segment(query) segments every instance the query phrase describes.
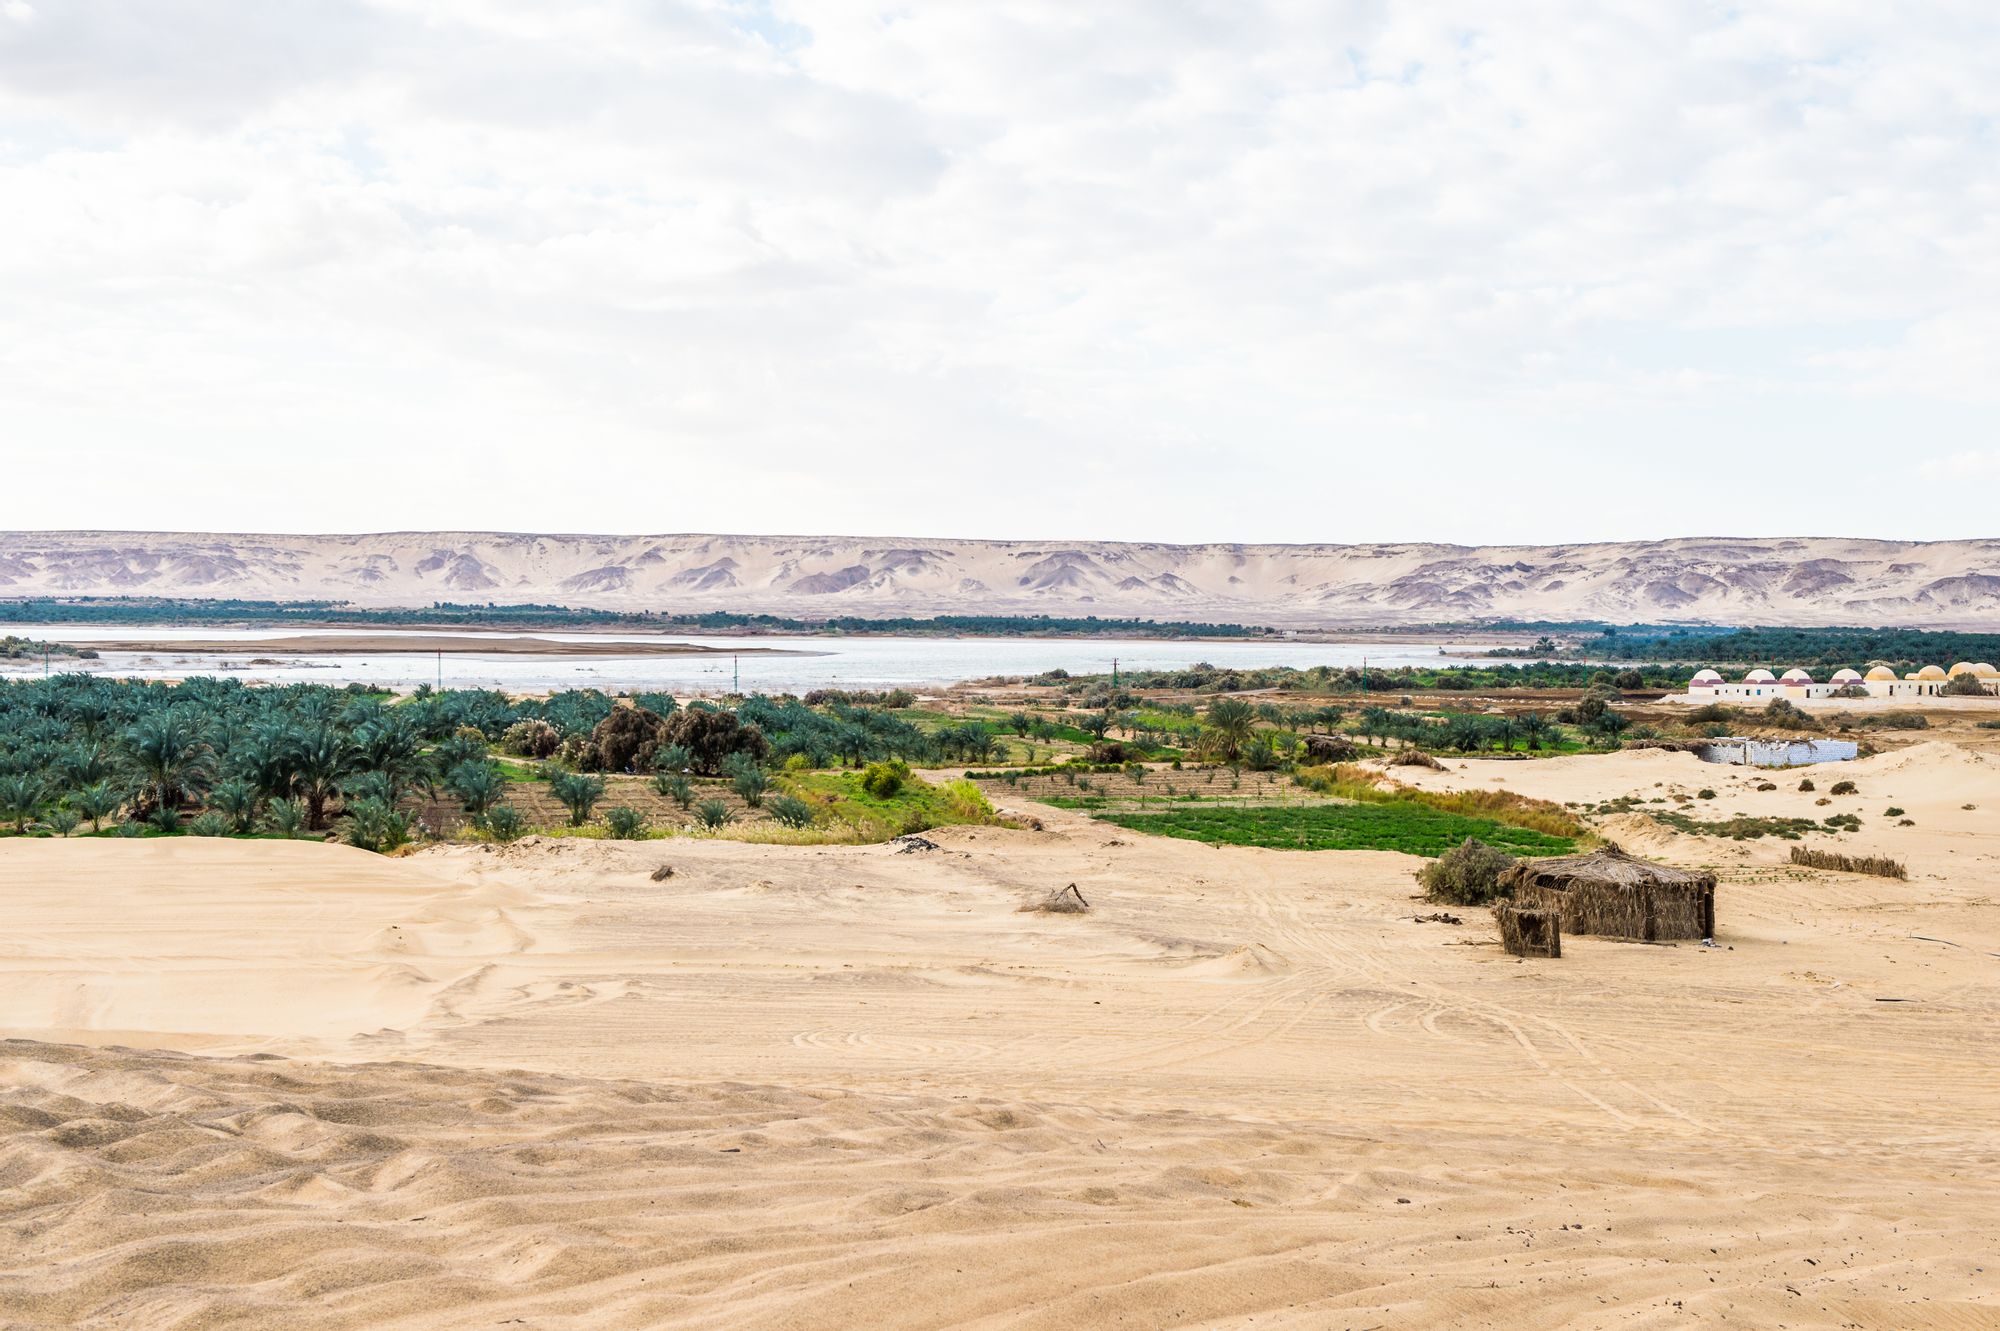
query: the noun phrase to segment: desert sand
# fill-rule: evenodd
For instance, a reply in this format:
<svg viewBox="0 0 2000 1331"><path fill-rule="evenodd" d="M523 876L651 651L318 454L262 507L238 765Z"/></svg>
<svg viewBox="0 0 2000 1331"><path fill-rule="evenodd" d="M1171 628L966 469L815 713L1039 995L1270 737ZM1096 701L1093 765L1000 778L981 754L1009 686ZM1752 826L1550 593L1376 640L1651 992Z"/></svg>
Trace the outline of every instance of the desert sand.
<svg viewBox="0 0 2000 1331"><path fill-rule="evenodd" d="M641 536L439 531L344 535L21 531L0 533L0 597L94 595L298 600L324 597L373 606L427 606L436 601L560 604L680 612L718 610L812 616L964 613L1134 616L1310 627L1429 625L1489 619L1804 625L1882 624L1987 629L2000 620L2000 540L1913 542L1837 538L1705 538L1560 545L1276 544L962 540L948 538L681 534Z"/></svg>
<svg viewBox="0 0 2000 1331"><path fill-rule="evenodd" d="M1791 869L1784 844L1681 837L1633 815L1613 820L1630 848L1721 873L1717 948L1568 939L1560 962L1520 962L1498 953L1486 911L1460 910L1464 924L1420 923L1406 856L1264 851L1152 839L1042 808L1045 831L938 831L939 850L546 840L382 858L328 845L210 841L0 841L0 1021L0 1324L26 1326L549 1327L2000 1327L2000 904L2000 763L1938 743L1846 764L1866 825L1844 841L1906 860L1909 882ZM1674 753L1457 764L1419 779L1587 800L1713 787L1700 812L1828 813L1807 794ZM1059 917L1019 909L1071 881L1094 909Z"/></svg>

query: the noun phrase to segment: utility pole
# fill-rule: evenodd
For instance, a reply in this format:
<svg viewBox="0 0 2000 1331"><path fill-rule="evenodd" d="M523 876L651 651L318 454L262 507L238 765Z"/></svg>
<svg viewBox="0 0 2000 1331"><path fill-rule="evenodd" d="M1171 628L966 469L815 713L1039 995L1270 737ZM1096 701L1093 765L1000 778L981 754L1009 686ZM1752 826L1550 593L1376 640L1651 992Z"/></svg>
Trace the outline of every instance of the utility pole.
<svg viewBox="0 0 2000 1331"><path fill-rule="evenodd" d="M438 692L442 692L442 652L440 648L437 654L437 679L436 688Z"/></svg>
<svg viewBox="0 0 2000 1331"><path fill-rule="evenodd" d="M740 657L732 654L732 693L740 695Z"/></svg>

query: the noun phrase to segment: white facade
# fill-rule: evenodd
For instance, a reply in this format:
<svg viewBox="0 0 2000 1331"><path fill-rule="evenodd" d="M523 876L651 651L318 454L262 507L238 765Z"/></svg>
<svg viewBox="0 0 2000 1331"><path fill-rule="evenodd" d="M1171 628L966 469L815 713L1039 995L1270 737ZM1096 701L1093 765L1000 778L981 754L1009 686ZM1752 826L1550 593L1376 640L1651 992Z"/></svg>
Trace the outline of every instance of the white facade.
<svg viewBox="0 0 2000 1331"><path fill-rule="evenodd" d="M1852 669L1841 669L1825 682L1815 681L1806 669L1788 669L1781 678L1762 668L1749 671L1740 682L1730 682L1712 669L1698 670L1689 687L1689 697L1697 701L1721 701L1768 702L1781 698L1793 701L1830 698L1845 689L1860 688L1869 698L1920 699L1942 696L1951 677L1968 674L1977 679L1989 695L2000 694L2000 672L1987 663L1959 663L1948 672L1934 664L1900 677L1887 667L1875 666L1864 675Z"/></svg>

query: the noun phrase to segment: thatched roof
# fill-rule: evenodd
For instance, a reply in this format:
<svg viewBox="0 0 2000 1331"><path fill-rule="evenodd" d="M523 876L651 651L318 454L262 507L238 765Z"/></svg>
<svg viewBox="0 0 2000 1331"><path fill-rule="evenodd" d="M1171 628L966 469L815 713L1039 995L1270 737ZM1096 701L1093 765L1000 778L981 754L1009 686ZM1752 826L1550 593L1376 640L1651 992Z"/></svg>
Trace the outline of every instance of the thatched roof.
<svg viewBox="0 0 2000 1331"><path fill-rule="evenodd" d="M1632 856L1609 842L1598 850L1576 856L1520 861L1502 873L1497 882L1524 906L1560 907L1564 932L1644 939L1700 938L1713 936L1716 876L1679 869Z"/></svg>
<svg viewBox="0 0 2000 1331"><path fill-rule="evenodd" d="M1561 889L1577 884L1624 887L1714 888L1715 875L1684 870L1629 855L1619 847L1608 842L1592 852L1572 856L1520 861L1503 875L1502 884L1516 887L1535 886Z"/></svg>

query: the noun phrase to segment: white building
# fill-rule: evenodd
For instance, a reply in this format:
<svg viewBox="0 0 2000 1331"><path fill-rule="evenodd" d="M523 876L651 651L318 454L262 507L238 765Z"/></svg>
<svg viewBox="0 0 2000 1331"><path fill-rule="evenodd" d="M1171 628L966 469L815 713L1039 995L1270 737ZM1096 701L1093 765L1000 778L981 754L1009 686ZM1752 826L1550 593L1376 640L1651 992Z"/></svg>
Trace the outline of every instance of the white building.
<svg viewBox="0 0 2000 1331"><path fill-rule="evenodd" d="M1696 701L1770 701L1781 698L1794 701L1829 698L1848 689L1859 688L1870 698L1916 699L1941 696L1951 678L1967 674L1978 680L1988 694L2000 694L2000 673L1989 663L1958 662L1948 671L1932 664L1900 677L1888 666L1876 665L1863 674L1849 668L1836 671L1827 682L1815 681L1809 672L1800 668L1787 669L1781 678L1767 669L1752 669L1738 683L1730 683L1713 669L1698 670L1691 682L1688 695Z"/></svg>

